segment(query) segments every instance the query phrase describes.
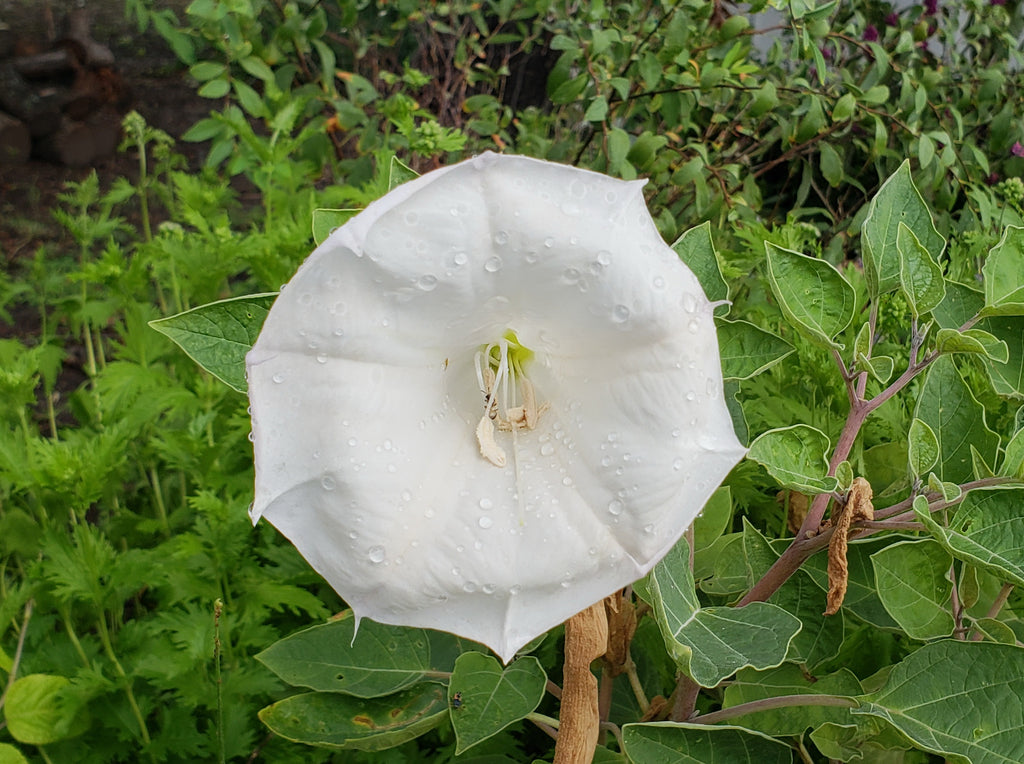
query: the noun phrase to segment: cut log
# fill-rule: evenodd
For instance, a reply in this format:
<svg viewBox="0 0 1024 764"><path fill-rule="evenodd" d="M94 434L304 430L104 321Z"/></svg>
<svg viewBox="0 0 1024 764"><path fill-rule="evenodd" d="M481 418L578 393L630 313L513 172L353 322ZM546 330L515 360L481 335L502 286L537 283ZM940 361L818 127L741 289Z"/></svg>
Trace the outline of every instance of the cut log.
<svg viewBox="0 0 1024 764"><path fill-rule="evenodd" d="M0 112L0 164L13 164L25 162L29 158L31 150L31 138L29 130L24 123L4 112Z"/></svg>

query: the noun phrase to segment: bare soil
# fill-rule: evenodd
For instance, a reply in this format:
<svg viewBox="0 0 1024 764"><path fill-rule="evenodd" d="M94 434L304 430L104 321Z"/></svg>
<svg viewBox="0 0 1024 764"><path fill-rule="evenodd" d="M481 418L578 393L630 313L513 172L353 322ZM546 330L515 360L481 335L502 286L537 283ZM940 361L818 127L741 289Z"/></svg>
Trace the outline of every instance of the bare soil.
<svg viewBox="0 0 1024 764"><path fill-rule="evenodd" d="M185 68L153 28L140 34L134 22L125 17L125 0L0 0L0 28L17 44L46 50L55 33L59 34L63 17L68 8L84 5L92 16L92 38L109 47L114 54L117 72L130 93L130 108L139 112L149 123L177 139L193 124L211 111L211 102L198 96ZM53 219L52 211L67 181L79 181L95 170L105 191L118 176L137 180L138 169L136 156L121 152L99 161L92 167L71 168L34 158L24 164L0 165L0 267L14 273L18 261L34 255L43 244L60 251L73 245L66 233ZM180 142L178 146L194 168L202 161L202 147ZM159 7L173 9L180 17L189 0L160 0ZM0 336L12 333L0 323Z"/></svg>

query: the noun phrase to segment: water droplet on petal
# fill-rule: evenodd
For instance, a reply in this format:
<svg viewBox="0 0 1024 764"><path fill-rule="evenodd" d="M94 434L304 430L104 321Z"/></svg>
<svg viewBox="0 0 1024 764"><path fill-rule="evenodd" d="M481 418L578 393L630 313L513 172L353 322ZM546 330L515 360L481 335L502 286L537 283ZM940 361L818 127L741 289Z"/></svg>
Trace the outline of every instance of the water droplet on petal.
<svg viewBox="0 0 1024 764"><path fill-rule="evenodd" d="M336 481L332 476L328 475L324 475L321 479L320 483L322 487L325 491L333 491L336 486Z"/></svg>
<svg viewBox="0 0 1024 764"><path fill-rule="evenodd" d="M437 286L438 280L433 274L426 274L418 279L416 286L424 291L431 291Z"/></svg>
<svg viewBox="0 0 1024 764"><path fill-rule="evenodd" d="M475 583L470 581L467 581L462 588L464 592L468 593L472 593L476 591L477 587Z"/></svg>
<svg viewBox="0 0 1024 764"><path fill-rule="evenodd" d="M624 305L618 304L612 310L612 320L616 323L622 324L629 320L630 309Z"/></svg>
<svg viewBox="0 0 1024 764"><path fill-rule="evenodd" d="M372 547L368 551L368 558L372 564L379 564L383 562L385 558L385 551L383 546L377 545Z"/></svg>
<svg viewBox="0 0 1024 764"><path fill-rule="evenodd" d="M655 289L662 290L665 286L665 282L664 278L660 276L656 276L653 280L653 285Z"/></svg>
<svg viewBox="0 0 1024 764"><path fill-rule="evenodd" d="M694 313L697 305L696 298L691 293L685 293L682 298L681 304L685 312L690 313Z"/></svg>
<svg viewBox="0 0 1024 764"><path fill-rule="evenodd" d="M680 471L684 465L683 458L676 458L673 462L672 466L674 471Z"/></svg>
<svg viewBox="0 0 1024 764"><path fill-rule="evenodd" d="M503 246L507 244L509 240L509 233L504 230L500 230L494 234L493 238L495 243L499 246Z"/></svg>
<svg viewBox="0 0 1024 764"><path fill-rule="evenodd" d="M483 529L490 529L493 525L493 521L491 517L487 516L483 516L479 518L478 523L479 527Z"/></svg>
<svg viewBox="0 0 1024 764"><path fill-rule="evenodd" d="M608 503L608 509L609 513L615 516L619 515L623 512L624 508L624 503L617 499L615 499Z"/></svg>
<svg viewBox="0 0 1024 764"><path fill-rule="evenodd" d="M254 442L255 440L255 436L254 432L250 431L247 437L250 442Z"/></svg>
<svg viewBox="0 0 1024 764"><path fill-rule="evenodd" d="M696 392L691 390L686 393L685 397L687 401L694 401L696 398Z"/></svg>
<svg viewBox="0 0 1024 764"><path fill-rule="evenodd" d="M545 238L543 243L545 248L549 248L553 247L555 242L555 237L549 236Z"/></svg>
<svg viewBox="0 0 1024 764"><path fill-rule="evenodd" d="M600 266L605 267L609 265L611 261L611 253L606 250L602 250L597 253L596 260Z"/></svg>
<svg viewBox="0 0 1024 764"><path fill-rule="evenodd" d="M317 353L316 358L317 362L321 364L325 364L328 359L327 355L323 353Z"/></svg>
<svg viewBox="0 0 1024 764"><path fill-rule="evenodd" d="M688 324L688 331L692 334L697 334L699 331L699 322L696 320L691 320Z"/></svg>
<svg viewBox="0 0 1024 764"><path fill-rule="evenodd" d="M497 256L493 256L484 262L484 270L490 273L494 273L500 270L502 266L502 262L501 258Z"/></svg>
<svg viewBox="0 0 1024 764"><path fill-rule="evenodd" d="M514 585L509 588L509 594L513 596L517 595L521 592L522 588L520 585Z"/></svg>
<svg viewBox="0 0 1024 764"><path fill-rule="evenodd" d="M541 446L540 451L541 455L545 456L549 456L555 451L554 446L550 443L545 443Z"/></svg>
<svg viewBox="0 0 1024 764"><path fill-rule="evenodd" d="M418 221L418 214L413 211L408 211L404 216L404 221L409 225L415 225Z"/></svg>
<svg viewBox="0 0 1024 764"><path fill-rule="evenodd" d="M492 594L496 591L496 587L493 583L484 584L481 588L481 591L485 594Z"/></svg>
<svg viewBox="0 0 1024 764"><path fill-rule="evenodd" d="M284 382L284 376L279 373L273 375L272 380L274 384L280 384Z"/></svg>

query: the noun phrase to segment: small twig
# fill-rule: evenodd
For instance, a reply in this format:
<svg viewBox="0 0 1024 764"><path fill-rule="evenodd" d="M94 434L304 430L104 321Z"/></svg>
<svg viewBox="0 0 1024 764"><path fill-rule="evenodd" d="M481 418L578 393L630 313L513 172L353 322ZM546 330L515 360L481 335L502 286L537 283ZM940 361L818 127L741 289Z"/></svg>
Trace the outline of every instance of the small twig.
<svg viewBox="0 0 1024 764"><path fill-rule="evenodd" d="M715 724L752 713L781 708L799 706L825 706L834 707L857 708L861 704L852 698L842 696L809 694L795 694L762 699L745 703L692 718L691 722L701 724Z"/></svg>

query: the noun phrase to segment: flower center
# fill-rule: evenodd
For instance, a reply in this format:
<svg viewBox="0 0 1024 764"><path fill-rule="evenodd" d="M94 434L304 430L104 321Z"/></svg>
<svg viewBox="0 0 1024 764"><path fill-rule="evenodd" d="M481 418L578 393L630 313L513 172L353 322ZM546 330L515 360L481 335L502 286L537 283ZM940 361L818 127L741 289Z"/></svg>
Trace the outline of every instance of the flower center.
<svg viewBox="0 0 1024 764"><path fill-rule="evenodd" d="M504 467L507 462L506 454L495 438L495 429L505 432L511 432L514 442L519 429L534 429L541 413L549 408L548 403L538 404L533 386L524 371L524 366L533 356L533 352L521 344L513 331L509 330L500 340L486 346L475 355L475 367L479 386L484 399L484 412L476 428L476 435L481 455L495 466Z"/></svg>

